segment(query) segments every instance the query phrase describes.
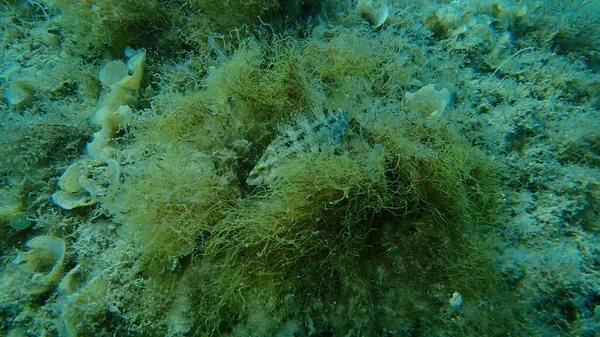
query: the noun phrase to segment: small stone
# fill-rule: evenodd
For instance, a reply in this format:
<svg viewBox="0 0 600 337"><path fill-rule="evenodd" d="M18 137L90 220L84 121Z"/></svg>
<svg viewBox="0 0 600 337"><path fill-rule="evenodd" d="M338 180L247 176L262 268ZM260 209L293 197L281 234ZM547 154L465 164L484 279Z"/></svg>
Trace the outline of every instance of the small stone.
<svg viewBox="0 0 600 337"><path fill-rule="evenodd" d="M460 308L463 304L463 299L461 294L457 292L454 292L449 300L450 305L454 308Z"/></svg>

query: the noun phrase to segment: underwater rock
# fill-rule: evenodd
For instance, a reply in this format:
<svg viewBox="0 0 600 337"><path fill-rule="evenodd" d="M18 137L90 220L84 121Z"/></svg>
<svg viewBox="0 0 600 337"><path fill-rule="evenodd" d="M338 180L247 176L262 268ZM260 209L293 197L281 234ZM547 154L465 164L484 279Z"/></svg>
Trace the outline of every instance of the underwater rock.
<svg viewBox="0 0 600 337"><path fill-rule="evenodd" d="M43 294L50 290L59 282L63 275L64 271L64 262L66 250L66 245L64 240L60 238L51 236L38 236L28 241L26 245L30 250L27 252L17 251L17 255L13 262L23 274L25 277L20 289L24 293L30 295L38 295Z"/></svg>
<svg viewBox="0 0 600 337"><path fill-rule="evenodd" d="M460 308L463 304L463 299L461 294L457 292L454 292L449 300L449 304L454 308Z"/></svg>
<svg viewBox="0 0 600 337"><path fill-rule="evenodd" d="M279 135L267 148L264 152L259 161L250 173L246 181L250 185L267 185L273 182L277 177L277 168L283 158L295 155L304 152L323 152L329 149L332 150L339 144L345 132L348 125L348 113L342 110L334 111L324 109L316 108L312 114L295 116L289 123L278 125L278 131Z"/></svg>

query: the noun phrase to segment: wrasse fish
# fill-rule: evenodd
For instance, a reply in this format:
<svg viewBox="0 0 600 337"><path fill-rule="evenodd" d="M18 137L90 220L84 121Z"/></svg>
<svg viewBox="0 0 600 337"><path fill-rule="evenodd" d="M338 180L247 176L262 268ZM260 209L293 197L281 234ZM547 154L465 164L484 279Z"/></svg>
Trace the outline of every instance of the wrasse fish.
<svg viewBox="0 0 600 337"><path fill-rule="evenodd" d="M286 159L302 153L321 152L331 149L335 149L340 143L346 131L349 122L348 113L341 109L333 110L317 108L308 114L299 114L293 117L288 123L280 124L277 129L278 135L266 149L256 165L251 171L246 181L248 185L270 185L277 177L277 169L280 163Z"/></svg>

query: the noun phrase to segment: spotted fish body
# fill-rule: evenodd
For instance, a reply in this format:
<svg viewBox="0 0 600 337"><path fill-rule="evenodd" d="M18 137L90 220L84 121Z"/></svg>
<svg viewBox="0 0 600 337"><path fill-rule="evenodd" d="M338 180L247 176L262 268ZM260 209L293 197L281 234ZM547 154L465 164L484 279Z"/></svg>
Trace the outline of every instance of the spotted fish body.
<svg viewBox="0 0 600 337"><path fill-rule="evenodd" d="M277 169L280 163L288 158L292 157L301 153L321 152L330 149L335 149L340 143L346 131L349 121L347 112L340 109L336 111L321 108L317 108L309 114L302 114L295 116L289 123L278 125L278 137L267 147L259 161L250 173L246 181L250 185L268 185L274 181L277 177Z"/></svg>

